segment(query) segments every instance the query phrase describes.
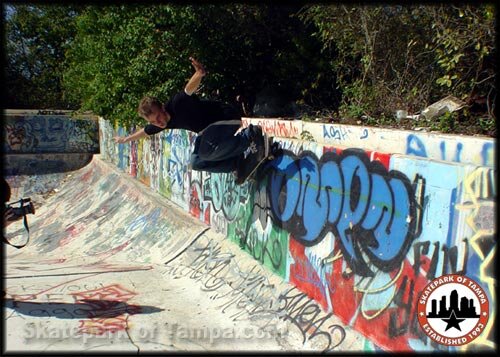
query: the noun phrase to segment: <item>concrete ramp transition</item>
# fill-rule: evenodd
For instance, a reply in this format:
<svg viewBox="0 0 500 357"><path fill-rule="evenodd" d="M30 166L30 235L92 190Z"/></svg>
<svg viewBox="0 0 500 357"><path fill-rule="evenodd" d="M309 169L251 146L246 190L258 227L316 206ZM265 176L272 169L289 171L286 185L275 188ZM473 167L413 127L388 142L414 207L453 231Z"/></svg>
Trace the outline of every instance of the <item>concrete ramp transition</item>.
<svg viewBox="0 0 500 357"><path fill-rule="evenodd" d="M312 300L266 269L223 236L209 230L207 226L147 187L96 157L88 166L66 176L50 197L39 197L37 214L29 216L31 239L27 247L18 250L6 245L5 302L6 352L23 351L121 351L128 352L206 350L248 350L252 351L309 350L322 351L337 348L348 350L362 348L364 339L358 334L345 327L331 314L326 313ZM5 229L6 237L19 244L27 237L21 222L16 222Z"/></svg>

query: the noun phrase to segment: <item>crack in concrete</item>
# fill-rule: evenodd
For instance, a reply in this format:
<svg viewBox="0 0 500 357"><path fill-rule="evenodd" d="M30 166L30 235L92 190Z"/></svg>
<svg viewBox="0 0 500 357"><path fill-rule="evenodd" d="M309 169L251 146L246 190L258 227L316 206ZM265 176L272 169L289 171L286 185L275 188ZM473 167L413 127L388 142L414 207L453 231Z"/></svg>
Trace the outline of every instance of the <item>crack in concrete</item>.
<svg viewBox="0 0 500 357"><path fill-rule="evenodd" d="M17 311L13 310L11 314L5 319L5 321L9 320L15 313Z"/></svg>
<svg viewBox="0 0 500 357"><path fill-rule="evenodd" d="M93 274L101 274L118 273L122 273L138 271L152 270L148 267L146 268L142 268L122 270L95 271L93 272L73 272L54 274L31 275L27 276L7 276L3 278L6 279L16 279L37 278L53 277L62 276L82 275Z"/></svg>
<svg viewBox="0 0 500 357"><path fill-rule="evenodd" d="M130 341L137 349L137 354L141 353L140 352L140 347L133 341L131 335L130 337L129 328L129 323L128 318L129 320L130 315L127 315L126 322L126 326L125 330Z"/></svg>

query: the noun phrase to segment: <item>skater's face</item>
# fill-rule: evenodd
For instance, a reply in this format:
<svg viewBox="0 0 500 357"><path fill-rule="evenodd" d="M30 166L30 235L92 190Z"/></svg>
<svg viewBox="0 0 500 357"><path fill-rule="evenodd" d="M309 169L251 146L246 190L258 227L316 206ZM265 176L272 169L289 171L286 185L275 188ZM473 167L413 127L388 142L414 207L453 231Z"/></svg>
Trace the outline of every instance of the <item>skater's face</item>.
<svg viewBox="0 0 500 357"><path fill-rule="evenodd" d="M159 127L161 128L165 128L170 118L168 114L163 108L153 107L152 109L152 113L146 118L149 123Z"/></svg>

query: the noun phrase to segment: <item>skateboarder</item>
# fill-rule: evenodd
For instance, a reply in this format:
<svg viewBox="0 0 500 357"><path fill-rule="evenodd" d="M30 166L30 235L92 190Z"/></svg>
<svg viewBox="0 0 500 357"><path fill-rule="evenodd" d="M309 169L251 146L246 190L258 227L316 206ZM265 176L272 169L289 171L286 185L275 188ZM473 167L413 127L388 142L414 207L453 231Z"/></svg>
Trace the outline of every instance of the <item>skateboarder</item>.
<svg viewBox="0 0 500 357"><path fill-rule="evenodd" d="M241 114L235 107L218 101L200 100L195 94L199 87L202 79L206 74L204 66L191 56L190 60L195 72L186 85L184 90L174 95L169 101L164 104L154 97L144 97L141 101L138 108L138 114L148 122L145 127L126 137L114 137L116 143L123 143L140 139L167 129L185 129L197 133L190 161L190 165L193 170L224 173L236 172L237 163L250 155L259 154L259 147L263 145L262 134L262 129L258 126L251 125L247 128L238 132L241 127Z"/></svg>

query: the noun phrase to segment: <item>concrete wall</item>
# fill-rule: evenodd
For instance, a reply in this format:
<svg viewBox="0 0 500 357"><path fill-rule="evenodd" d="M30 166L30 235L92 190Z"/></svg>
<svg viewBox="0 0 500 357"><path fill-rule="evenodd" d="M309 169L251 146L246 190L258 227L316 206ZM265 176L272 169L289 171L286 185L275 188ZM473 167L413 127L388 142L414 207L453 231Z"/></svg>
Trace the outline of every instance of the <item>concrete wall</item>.
<svg viewBox="0 0 500 357"><path fill-rule="evenodd" d="M3 170L3 175L31 175L50 174L73 171L86 165L91 161L93 154L99 153L98 130L98 124L97 119L90 116L81 116L74 118L67 114L58 115L54 114L48 115L38 115L34 113L6 110L3 125L4 133L3 150L5 157L5 164Z"/></svg>
<svg viewBox="0 0 500 357"><path fill-rule="evenodd" d="M143 141L118 145L113 142L112 136L127 134L122 128L114 128L106 121L100 120L101 156L145 184L224 235L270 271L316 300L320 306L363 335L375 346L387 351L442 350L448 349L429 340L419 326L416 312L418 296L428 282L435 277L450 273L464 274L483 285L490 302L491 314L486 331L472 343L457 349L470 351L480 348L496 348L493 328L496 317L495 274L496 246L494 221L496 193L496 172L494 165L495 142L489 139L338 125L315 124L290 121L244 119L245 124L261 121L266 131L279 137L285 151L283 156L270 163L267 176L255 184L235 185L231 175L189 171L188 165L194 134L180 130L165 131Z"/></svg>
<svg viewBox="0 0 500 357"><path fill-rule="evenodd" d="M98 134L98 128L97 121L90 118L86 118L74 119L67 115L12 115L7 111L4 119L5 135L3 147L6 154L32 153L99 153Z"/></svg>
<svg viewBox="0 0 500 357"><path fill-rule="evenodd" d="M357 148L394 154L405 154L411 156L427 157L431 159L493 167L495 162L495 142L491 138L444 134L438 133L417 131L399 130L361 126L330 124L296 121L289 121L273 119L254 119L244 118L243 122L246 127L250 123L261 125L268 134L280 137L310 140L327 145Z"/></svg>

